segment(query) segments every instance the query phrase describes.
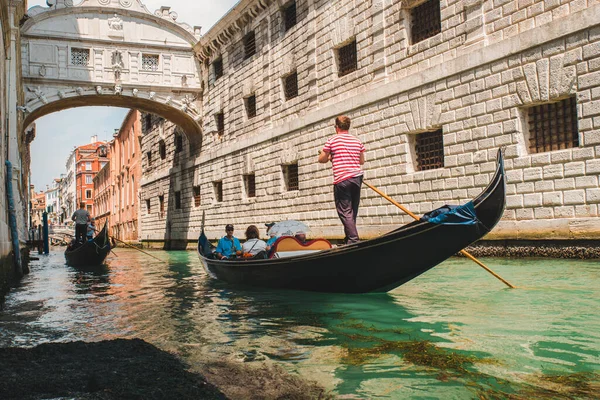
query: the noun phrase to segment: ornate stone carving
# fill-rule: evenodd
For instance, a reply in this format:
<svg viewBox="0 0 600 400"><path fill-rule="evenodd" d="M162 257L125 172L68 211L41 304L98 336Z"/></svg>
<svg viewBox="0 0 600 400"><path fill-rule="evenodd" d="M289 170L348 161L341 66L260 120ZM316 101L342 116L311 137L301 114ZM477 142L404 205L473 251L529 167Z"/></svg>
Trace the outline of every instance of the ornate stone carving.
<svg viewBox="0 0 600 400"><path fill-rule="evenodd" d="M99 85L95 87L96 93L98 94L102 94L103 89L102 86Z"/></svg>
<svg viewBox="0 0 600 400"><path fill-rule="evenodd" d="M121 74L124 67L124 65L122 53L120 50L114 50L111 56L111 62L114 73L114 77L116 82L119 82L121 78Z"/></svg>
<svg viewBox="0 0 600 400"><path fill-rule="evenodd" d="M65 98L66 97L66 93L62 90L59 90L57 93L58 97L61 99Z"/></svg>
<svg viewBox="0 0 600 400"><path fill-rule="evenodd" d="M120 0L119 2L122 7L127 8L131 7L133 3L133 1L131 0Z"/></svg>
<svg viewBox="0 0 600 400"><path fill-rule="evenodd" d="M154 91L151 91L149 94L149 99L153 100L155 98L156 94Z"/></svg>
<svg viewBox="0 0 600 400"><path fill-rule="evenodd" d="M135 87L132 91L132 95L135 97L137 97L139 92L140 91L136 88Z"/></svg>
<svg viewBox="0 0 600 400"><path fill-rule="evenodd" d="M193 97L188 94L186 94L181 100L182 105L181 109L185 112L189 109L196 113L197 114L199 113L198 109L195 104L196 98L197 97Z"/></svg>
<svg viewBox="0 0 600 400"><path fill-rule="evenodd" d="M165 104L168 105L170 104L172 100L172 96L168 96L165 101Z"/></svg>
<svg viewBox="0 0 600 400"><path fill-rule="evenodd" d="M115 85L114 92L115 95L121 95L122 93L123 88L122 87L120 84L116 84L118 85Z"/></svg>
<svg viewBox="0 0 600 400"><path fill-rule="evenodd" d="M123 29L123 20L116 14L114 14L114 17L108 19L108 23L110 31L122 31Z"/></svg>
<svg viewBox="0 0 600 400"><path fill-rule="evenodd" d="M187 86L188 84L187 79L188 81L188 79L187 75L183 75L181 78L181 85L183 86Z"/></svg>
<svg viewBox="0 0 600 400"><path fill-rule="evenodd" d="M40 67L38 72L41 77L42 75L42 77L46 76L47 70L46 71L46 67L43 63Z"/></svg>
<svg viewBox="0 0 600 400"><path fill-rule="evenodd" d="M76 90L76 93L79 95L83 95L84 93L84 89L82 87L78 87Z"/></svg>
<svg viewBox="0 0 600 400"><path fill-rule="evenodd" d="M38 87L31 88L33 87L27 87L28 92L32 94L31 95L27 101L27 103L28 103L35 100L40 100L43 104L47 104L49 102L48 101L45 94L41 89L38 85Z"/></svg>

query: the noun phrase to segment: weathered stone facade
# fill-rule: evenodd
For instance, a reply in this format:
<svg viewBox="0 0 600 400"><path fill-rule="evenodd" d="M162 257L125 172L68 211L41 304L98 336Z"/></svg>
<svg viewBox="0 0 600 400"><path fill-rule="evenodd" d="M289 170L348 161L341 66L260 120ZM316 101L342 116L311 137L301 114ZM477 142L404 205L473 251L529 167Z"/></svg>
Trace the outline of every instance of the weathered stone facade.
<svg viewBox="0 0 600 400"><path fill-rule="evenodd" d="M415 44L411 38L411 9L420 4L407 1L339 1L297 0L296 5L297 24L285 32L280 2L243 0L200 40L195 49L203 61L205 89L203 100L203 151L174 167L169 158L144 175L141 195L155 203L158 193L168 194L179 188L182 196L181 218L159 220L143 217L143 234L159 239L165 236L167 223L172 237L196 239L202 212L206 212L206 229L210 237L219 237L226 222L239 225L291 218L307 221L315 234L334 238L343 236L333 205L330 167L316 164L316 153L333 133L333 117L347 113L353 120L352 130L367 146L366 179L418 214L445 204L463 202L480 193L493 173L497 148L506 146L508 185L507 209L501 222L488 238L541 239L600 239L600 185L600 6L596 0L577 0L564 2L524 1L485 2L476 0L440 2L440 32ZM529 111L534 106L570 98L576 99L577 142L574 148L534 153L529 148ZM376 236L411 219L365 187L358 222L362 238ZM419 172L415 144L419 134L442 129L444 167ZM356 70L340 77L339 48L356 40ZM287 190L282 165L298 164L298 190ZM298 96L287 100L283 88L285 76L297 71ZM255 197L248 197L243 175L255 175ZM246 57L245 43L254 31L256 54ZM256 117L249 117L247 99L255 95ZM194 206L192 187L200 186L201 205ZM157 138L152 134L144 140L148 147ZM222 201L217 201L216 190L222 184ZM222 112L224 129L217 126Z"/></svg>

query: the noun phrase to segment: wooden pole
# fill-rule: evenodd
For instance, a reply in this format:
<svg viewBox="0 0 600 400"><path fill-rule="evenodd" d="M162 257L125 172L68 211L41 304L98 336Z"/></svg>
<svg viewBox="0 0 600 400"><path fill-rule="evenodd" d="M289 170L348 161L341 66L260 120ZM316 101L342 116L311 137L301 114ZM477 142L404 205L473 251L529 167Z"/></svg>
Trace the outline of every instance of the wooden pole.
<svg viewBox="0 0 600 400"><path fill-rule="evenodd" d="M409 210L375 187L371 185L363 180L364 184L394 205L416 220L420 220L420 218ZM517 288L511 284L490 269L465 250L461 250L460 253L483 268L506 285L511 288Z"/></svg>
<svg viewBox="0 0 600 400"><path fill-rule="evenodd" d="M108 236L111 238L123 244L144 254L155 259L164 263L168 263L167 262L152 255L140 249L125 242L118 239L113 236Z"/></svg>

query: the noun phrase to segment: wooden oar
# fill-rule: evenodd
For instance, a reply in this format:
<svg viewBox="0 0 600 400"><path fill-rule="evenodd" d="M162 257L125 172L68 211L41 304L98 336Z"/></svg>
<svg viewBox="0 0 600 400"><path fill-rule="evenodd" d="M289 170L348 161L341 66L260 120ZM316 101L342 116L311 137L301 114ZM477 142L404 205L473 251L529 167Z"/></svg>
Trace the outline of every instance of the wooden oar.
<svg viewBox="0 0 600 400"><path fill-rule="evenodd" d="M416 220L420 220L420 218L409 210L400 204L395 201L387 195L375 187L371 185L363 180L364 184L394 205ZM465 250L461 250L460 253L469 259L476 263L487 271L495 277L511 288L517 288L511 284L490 269Z"/></svg>
<svg viewBox="0 0 600 400"><path fill-rule="evenodd" d="M113 236L107 234L108 237L121 243L131 248L141 252L146 255L164 263L168 263L167 262L152 255L140 249L125 242L124 242L117 238ZM101 232L95 229L94 229L95 232Z"/></svg>

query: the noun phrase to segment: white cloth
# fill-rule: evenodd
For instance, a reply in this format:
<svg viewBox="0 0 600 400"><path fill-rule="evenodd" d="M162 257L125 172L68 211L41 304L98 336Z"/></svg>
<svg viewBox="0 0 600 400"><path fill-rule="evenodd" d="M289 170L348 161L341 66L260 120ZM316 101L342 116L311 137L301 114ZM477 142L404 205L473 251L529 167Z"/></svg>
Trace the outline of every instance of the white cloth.
<svg viewBox="0 0 600 400"><path fill-rule="evenodd" d="M257 254L261 251L265 251L266 249L266 242L260 239L250 239L245 242L244 242L242 246L242 250L244 254L248 253L252 255L256 255Z"/></svg>

